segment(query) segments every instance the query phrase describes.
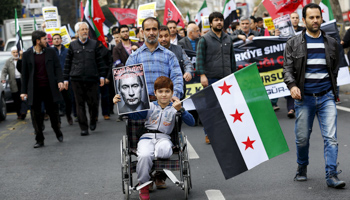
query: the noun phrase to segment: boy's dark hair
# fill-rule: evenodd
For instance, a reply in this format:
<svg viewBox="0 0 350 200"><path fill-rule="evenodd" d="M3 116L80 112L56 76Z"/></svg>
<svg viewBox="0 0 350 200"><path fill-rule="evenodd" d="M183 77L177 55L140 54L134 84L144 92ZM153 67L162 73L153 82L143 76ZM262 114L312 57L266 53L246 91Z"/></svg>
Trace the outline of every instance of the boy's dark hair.
<svg viewBox="0 0 350 200"><path fill-rule="evenodd" d="M173 83L170 78L163 76L159 76L161 77L158 77L154 83L154 89L155 91L162 88L167 88L171 89L172 92L173 90Z"/></svg>
<svg viewBox="0 0 350 200"><path fill-rule="evenodd" d="M214 18L216 18L223 19L224 21L224 17L222 13L218 12L214 12L210 14L209 17L209 23L211 24Z"/></svg>
<svg viewBox="0 0 350 200"><path fill-rule="evenodd" d="M53 35L52 38L56 37L54 36L59 36L60 38L61 39L62 39L61 35L57 33Z"/></svg>
<svg viewBox="0 0 350 200"><path fill-rule="evenodd" d="M122 25L119 27L119 31L120 33L123 28L127 28L128 32L129 31L129 27L126 25Z"/></svg>
<svg viewBox="0 0 350 200"><path fill-rule="evenodd" d="M256 18L257 22L263 21L263 18L262 17L258 17Z"/></svg>
<svg viewBox="0 0 350 200"><path fill-rule="evenodd" d="M169 20L166 24L167 25L171 23L175 23L173 24L177 25L177 22L173 20Z"/></svg>
<svg viewBox="0 0 350 200"><path fill-rule="evenodd" d="M46 33L45 32L40 30L37 30L33 32L32 35L32 42L34 47L36 44L36 40L41 40L41 38L46 36Z"/></svg>
<svg viewBox="0 0 350 200"><path fill-rule="evenodd" d="M149 17L145 19L142 23L142 28L144 31L144 23L149 20L153 20L157 22L158 24L158 31L160 28L160 24L157 18L151 17Z"/></svg>
<svg viewBox="0 0 350 200"><path fill-rule="evenodd" d="M168 27L164 25L161 25L159 31L168 31L169 35L170 33L170 31Z"/></svg>
<svg viewBox="0 0 350 200"><path fill-rule="evenodd" d="M322 18L322 11L319 5L318 5L314 3L310 3L305 6L304 7L302 11L303 18L306 19L306 10L309 8L318 8L320 12Z"/></svg>

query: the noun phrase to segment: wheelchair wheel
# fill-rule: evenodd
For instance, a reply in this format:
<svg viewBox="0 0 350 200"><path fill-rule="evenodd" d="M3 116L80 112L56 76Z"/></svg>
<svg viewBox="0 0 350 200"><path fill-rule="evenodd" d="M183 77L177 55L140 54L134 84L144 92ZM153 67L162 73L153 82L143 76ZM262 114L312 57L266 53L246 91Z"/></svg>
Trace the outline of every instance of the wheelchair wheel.
<svg viewBox="0 0 350 200"><path fill-rule="evenodd" d="M188 199L189 191L190 190L189 185L188 177L185 177L184 180L184 185L185 199L186 200Z"/></svg>
<svg viewBox="0 0 350 200"><path fill-rule="evenodd" d="M130 173L129 164L129 158L130 158L128 154L128 140L127 136L124 135L120 145L121 151L121 163L122 181L122 187L124 195L124 199L127 200L129 199L130 192L129 181Z"/></svg>

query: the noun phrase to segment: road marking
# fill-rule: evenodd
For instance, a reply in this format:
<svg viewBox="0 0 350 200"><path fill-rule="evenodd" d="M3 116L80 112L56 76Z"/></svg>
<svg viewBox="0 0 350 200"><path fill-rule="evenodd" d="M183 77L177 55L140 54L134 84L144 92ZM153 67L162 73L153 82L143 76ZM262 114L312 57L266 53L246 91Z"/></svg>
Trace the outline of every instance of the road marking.
<svg viewBox="0 0 350 200"><path fill-rule="evenodd" d="M4 134L0 136L0 140L4 140L4 139L11 134L8 133L6 134Z"/></svg>
<svg viewBox="0 0 350 200"><path fill-rule="evenodd" d="M188 154L190 160L191 159L199 159L199 157L197 153L196 152L193 147L187 139Z"/></svg>
<svg viewBox="0 0 350 200"><path fill-rule="evenodd" d="M206 190L205 192L208 198L208 200L225 200L225 198L221 192L220 190Z"/></svg>
<svg viewBox="0 0 350 200"><path fill-rule="evenodd" d="M345 112L350 112L350 108L345 107L337 105L336 108L340 110L347 111Z"/></svg>

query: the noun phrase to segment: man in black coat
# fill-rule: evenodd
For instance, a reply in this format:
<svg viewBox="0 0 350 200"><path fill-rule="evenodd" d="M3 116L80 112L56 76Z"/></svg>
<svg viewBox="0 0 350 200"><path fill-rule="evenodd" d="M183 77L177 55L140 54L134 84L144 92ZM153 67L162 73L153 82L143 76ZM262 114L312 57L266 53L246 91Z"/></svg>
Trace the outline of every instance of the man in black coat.
<svg viewBox="0 0 350 200"><path fill-rule="evenodd" d="M75 96L79 125L81 129L81 135L85 136L89 134L88 129L89 128L86 113L85 104L87 104L89 108L90 120L90 130L95 130L98 116L98 109L99 101L98 88L104 85L106 74L106 67L98 47L99 44L96 40L88 39L88 34L89 28L87 22L78 22L75 26L75 30L77 33L79 38L71 43L68 52L66 59L64 71L64 86L68 89L69 78L70 79Z"/></svg>
<svg viewBox="0 0 350 200"><path fill-rule="evenodd" d="M22 83L21 96L22 100L28 100L28 103L31 107L31 113L32 121L36 136L36 143L33 148L38 148L44 146L43 123L44 118L41 110L42 106L42 102L44 102L47 113L50 117L51 122L51 126L53 129L59 142L63 142L63 136L60 129L58 103L62 98L60 91L64 89L62 73L59 60L55 51L53 48L47 47L47 37L45 32L41 31L34 31L32 34L33 47L28 49L27 51L23 53L22 68Z"/></svg>
<svg viewBox="0 0 350 200"><path fill-rule="evenodd" d="M178 45L182 46L183 49L186 49L196 51L197 49L198 42L200 37L200 32L199 27L195 24L189 24L187 27L187 36L181 39L178 43Z"/></svg>

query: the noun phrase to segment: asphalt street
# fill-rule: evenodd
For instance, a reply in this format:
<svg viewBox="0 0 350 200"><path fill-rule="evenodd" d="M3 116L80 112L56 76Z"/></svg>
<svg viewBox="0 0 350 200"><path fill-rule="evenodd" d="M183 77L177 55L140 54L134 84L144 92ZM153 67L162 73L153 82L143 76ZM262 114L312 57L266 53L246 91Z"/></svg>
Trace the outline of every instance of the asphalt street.
<svg viewBox="0 0 350 200"><path fill-rule="evenodd" d="M112 115L110 120L104 120L101 115L96 128L89 136L81 137L77 122L71 126L66 122L66 118L62 117L62 130L64 137L64 143L58 143L49 121L45 122L46 128L44 134L46 138L45 147L37 149L32 148L35 143L33 130L30 117L23 121L18 121L12 112L0 125L0 200L15 199L51 199L55 200L64 199L81 199L96 200L123 199L121 176L120 153L120 141L125 131L125 122L116 122L117 115ZM193 188L190 193L189 199L195 200L266 199L350 199L350 125L349 121L350 111L350 95L342 93L340 97L342 101L338 110L339 169L343 171L338 177L349 184L343 189L328 188L325 181L323 150L323 142L318 125L317 119L315 119L310 148L310 164L308 168L308 182L297 182L293 180L297 168L294 131L294 119L287 118L286 102L284 98L279 99L278 104L281 108L276 114L288 144L290 151L263 163L256 167L229 180L225 180L211 146L204 143L203 126L191 127L183 125L183 130L188 136L189 141L198 157L190 160ZM171 200L184 199L184 191L173 184L167 179L168 188L164 190L156 190L151 193L151 199L164 199ZM131 194L131 199L138 199L138 194L135 192Z"/></svg>

